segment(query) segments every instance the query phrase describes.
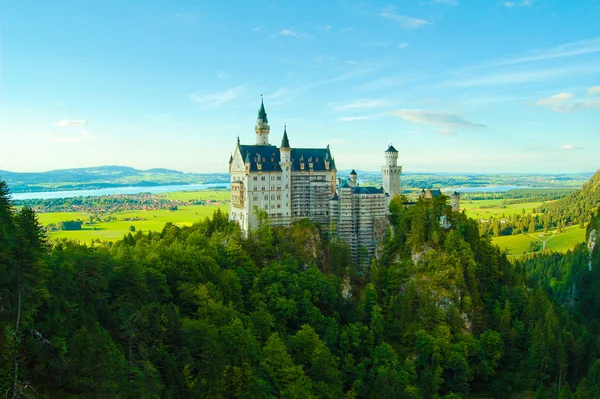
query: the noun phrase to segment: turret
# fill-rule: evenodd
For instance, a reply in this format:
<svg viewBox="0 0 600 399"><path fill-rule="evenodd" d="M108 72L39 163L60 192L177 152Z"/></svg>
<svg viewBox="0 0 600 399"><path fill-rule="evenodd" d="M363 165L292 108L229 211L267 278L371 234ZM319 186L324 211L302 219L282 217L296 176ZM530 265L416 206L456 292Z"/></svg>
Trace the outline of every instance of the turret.
<svg viewBox="0 0 600 399"><path fill-rule="evenodd" d="M291 162L291 150L288 137L287 132L286 126L284 124L284 132L281 144L280 151L280 155L281 163L286 163Z"/></svg>
<svg viewBox="0 0 600 399"><path fill-rule="evenodd" d="M353 169L350 174L349 177L349 183L351 187L356 187L357 183L357 174L355 170Z"/></svg>
<svg viewBox="0 0 600 399"><path fill-rule="evenodd" d="M400 194L400 176L402 172L402 166L397 166L398 155L398 151L390 144L388 148L384 153L385 163L382 167L382 178L384 191L389 195L389 199L391 199L396 195Z"/></svg>
<svg viewBox="0 0 600 399"><path fill-rule="evenodd" d="M268 124L267 116L262 98L261 100L261 105L258 114L256 126L255 130L256 132L256 140L257 138L256 145L269 145L269 136L270 128Z"/></svg>
<svg viewBox="0 0 600 399"><path fill-rule="evenodd" d="M452 210L455 212L459 212L460 210L460 193L456 191L451 195L451 202Z"/></svg>
<svg viewBox="0 0 600 399"><path fill-rule="evenodd" d="M398 154L398 152L391 144L385 152L385 165L388 166L397 166Z"/></svg>

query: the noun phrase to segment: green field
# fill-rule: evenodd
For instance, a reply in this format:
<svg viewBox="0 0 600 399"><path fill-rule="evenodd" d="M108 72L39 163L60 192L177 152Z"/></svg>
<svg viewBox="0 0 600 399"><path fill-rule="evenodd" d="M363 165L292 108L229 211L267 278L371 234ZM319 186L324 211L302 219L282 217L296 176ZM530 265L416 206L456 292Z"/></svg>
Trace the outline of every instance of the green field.
<svg viewBox="0 0 600 399"><path fill-rule="evenodd" d="M516 214L522 214L524 208L526 214L532 213L533 209L541 207L546 202L532 202L506 205L505 207L501 207L502 199L491 199L489 200L469 200L461 201L460 206L461 210L465 210L468 216L477 220L485 218L488 219L491 217L500 217L504 214L506 216Z"/></svg>
<svg viewBox="0 0 600 399"><path fill-rule="evenodd" d="M49 232L48 237L53 238L65 238L87 243L93 240L114 241L121 239L130 232L130 226L134 226L136 231L161 231L168 221L180 226L190 225L211 215L218 209L227 213L229 208L229 204L211 205L201 205L179 206L176 211L164 210L143 210L119 212L110 215L116 217L116 221L96 223L91 225L83 225L82 230ZM191 200L224 200L229 198L229 191L224 190L214 191L205 191L166 193L162 197L186 201ZM57 224L62 221L77 220L88 221L91 214L79 212L55 212L51 213L38 213L38 219L42 225ZM138 218L145 220L123 220Z"/></svg>
<svg viewBox="0 0 600 399"><path fill-rule="evenodd" d="M522 234L511 236L492 237L492 242L497 245L503 250L506 250L509 255L520 255L529 252L529 246L531 242L537 241L541 243L535 236L543 240L548 239L546 243L546 250L564 252L572 248L577 244L585 241L585 236L586 230L575 226L567 228L563 233L558 233L552 237L553 232L547 233L545 236L543 232L537 232L532 235L534 236Z"/></svg>

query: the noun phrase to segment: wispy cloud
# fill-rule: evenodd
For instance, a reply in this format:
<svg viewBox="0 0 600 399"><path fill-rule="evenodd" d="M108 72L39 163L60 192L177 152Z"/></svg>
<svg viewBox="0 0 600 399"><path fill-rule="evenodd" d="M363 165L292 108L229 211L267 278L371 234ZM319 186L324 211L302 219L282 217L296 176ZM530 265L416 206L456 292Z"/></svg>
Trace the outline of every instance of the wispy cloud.
<svg viewBox="0 0 600 399"><path fill-rule="evenodd" d="M262 29L262 27L260 26L256 26L258 27L255 27L251 30L255 31L258 31Z"/></svg>
<svg viewBox="0 0 600 399"><path fill-rule="evenodd" d="M407 47L408 47L408 43L401 43L397 45L397 49L403 49Z"/></svg>
<svg viewBox="0 0 600 399"><path fill-rule="evenodd" d="M508 8L519 7L531 6L532 5L532 1L530 0L523 0L519 2L510 1L504 2L503 5Z"/></svg>
<svg viewBox="0 0 600 399"><path fill-rule="evenodd" d="M55 123L54 125L60 127L76 127L86 125L88 124L88 121L84 119L64 119L60 121Z"/></svg>
<svg viewBox="0 0 600 399"><path fill-rule="evenodd" d="M307 33L303 32L299 32L289 29L283 29L273 36L273 37L282 36L304 38L308 39L309 38L313 38L313 36Z"/></svg>
<svg viewBox="0 0 600 399"><path fill-rule="evenodd" d="M416 80L416 78L408 78L404 76L392 76L390 77L382 78L377 80L365 83L359 87L360 89L369 90L378 90L385 89L408 83L412 81Z"/></svg>
<svg viewBox="0 0 600 399"><path fill-rule="evenodd" d="M514 57L492 61L489 63L473 68L477 69L502 66L530 62L568 57L600 52L600 37L577 41L563 44L553 47L533 50L529 54L518 57Z"/></svg>
<svg viewBox="0 0 600 399"><path fill-rule="evenodd" d="M349 122L365 120L379 118L383 117L388 115L389 114L381 113L383 114L366 115L358 116L354 116L338 117L338 121L339 120L343 122Z"/></svg>
<svg viewBox="0 0 600 399"><path fill-rule="evenodd" d="M392 43L387 42L377 41L369 41L365 42L360 42L359 45L366 47L387 47Z"/></svg>
<svg viewBox="0 0 600 399"><path fill-rule="evenodd" d="M395 115L411 122L435 125L439 127L447 134L456 129L482 129L487 127L485 125L471 122L456 115L432 111L413 109L401 109L394 112Z"/></svg>
<svg viewBox="0 0 600 399"><path fill-rule="evenodd" d="M561 76L586 74L600 72L600 65L593 65L573 66L549 69L528 70L513 72L507 72L488 74L462 79L454 80L446 83L445 85L458 87L491 85L502 84L511 84L541 81Z"/></svg>
<svg viewBox="0 0 600 399"><path fill-rule="evenodd" d="M242 93L246 91L246 85L241 85L227 90L214 93L198 95L194 94L190 96L193 101L203 106L211 107L218 106L224 103L232 100L239 96Z"/></svg>
<svg viewBox="0 0 600 399"><path fill-rule="evenodd" d="M565 112L589 109L600 110L600 99L593 99L577 100L575 94L563 92L565 93L559 93L546 98L542 98L536 102L536 105L545 107L557 112Z"/></svg>
<svg viewBox="0 0 600 399"><path fill-rule="evenodd" d="M395 6L389 6L382 10L380 14L381 17L395 21L401 27L407 29L413 29L432 24L431 22L426 20L407 16L406 15L398 14Z"/></svg>
<svg viewBox="0 0 600 399"><path fill-rule="evenodd" d="M296 95L314 88L317 87L328 85L344 81L370 73L380 68L379 66L369 66L326 79L305 84L300 86L287 88L285 87L280 89L273 93L266 95L265 98L270 98L272 99L285 97L287 101L291 99Z"/></svg>
<svg viewBox="0 0 600 399"><path fill-rule="evenodd" d="M598 94L600 94L600 86L592 86L594 87L590 87L587 91L587 94L591 96Z"/></svg>
<svg viewBox="0 0 600 399"><path fill-rule="evenodd" d="M366 99L360 99L354 101L351 103L335 106L333 108L338 111L349 110L354 109L375 108L379 108L392 106L395 105L388 100Z"/></svg>

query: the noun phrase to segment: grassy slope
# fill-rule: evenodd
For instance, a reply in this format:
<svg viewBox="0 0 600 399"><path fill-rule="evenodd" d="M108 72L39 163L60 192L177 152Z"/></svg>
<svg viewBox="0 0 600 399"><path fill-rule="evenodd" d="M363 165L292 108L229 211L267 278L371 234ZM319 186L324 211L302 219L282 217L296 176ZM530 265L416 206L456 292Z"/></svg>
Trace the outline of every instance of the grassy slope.
<svg viewBox="0 0 600 399"><path fill-rule="evenodd" d="M539 209L543 204L547 204L550 202L533 202L507 205L505 208L482 208L482 206L493 206L498 205L504 200L498 199L493 199L489 200L461 201L461 209L465 210L468 216L477 220L482 219L489 219L490 217L501 218L503 214L507 216L514 214L522 214L522 210L525 209L526 214L531 214L533 209ZM580 229L576 225L565 230L565 232L556 235L547 241L546 245L546 249L555 251L564 252L581 242L585 241L585 229ZM530 243L538 240L530 235L518 234L520 235L496 237L492 238L493 243L497 245L511 255L519 255L529 252L529 247ZM552 235L552 231L544 237L542 232L537 232L533 235L543 240Z"/></svg>
<svg viewBox="0 0 600 399"><path fill-rule="evenodd" d="M546 243L546 250L550 250L554 251L563 252L573 248L578 243L585 241L585 234L586 230L577 226L573 226L568 228L563 232L552 237L552 232L542 237L543 232L537 232L533 235L543 240L548 239ZM520 235L493 237L492 242L504 250L505 249L509 255L520 255L528 252L530 243L539 240L529 235L518 234Z"/></svg>

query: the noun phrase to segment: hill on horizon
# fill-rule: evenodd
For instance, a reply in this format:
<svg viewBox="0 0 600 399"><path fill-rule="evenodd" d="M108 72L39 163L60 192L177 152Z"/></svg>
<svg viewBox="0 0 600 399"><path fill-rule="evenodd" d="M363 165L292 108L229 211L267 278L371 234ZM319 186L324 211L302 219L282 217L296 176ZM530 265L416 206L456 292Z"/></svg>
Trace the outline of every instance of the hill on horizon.
<svg viewBox="0 0 600 399"><path fill-rule="evenodd" d="M23 192L92 189L126 186L132 185L145 186L212 183L228 182L228 173L185 173L180 171L163 168L153 168L146 170L140 170L132 167L115 165L107 165L107 166L61 169L42 172L15 172L0 170L0 178L6 181L10 186L13 193Z"/></svg>

